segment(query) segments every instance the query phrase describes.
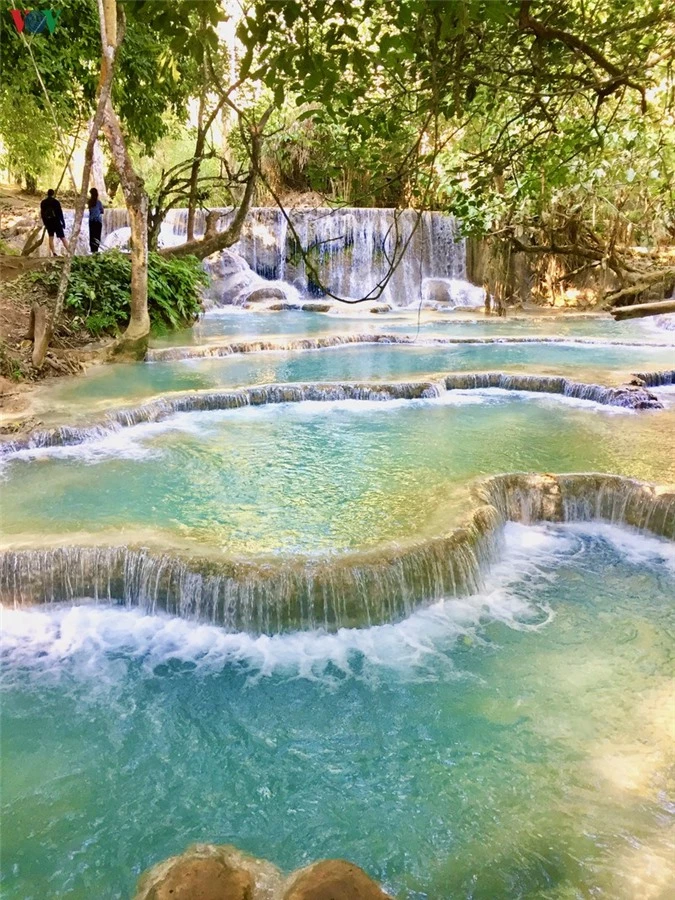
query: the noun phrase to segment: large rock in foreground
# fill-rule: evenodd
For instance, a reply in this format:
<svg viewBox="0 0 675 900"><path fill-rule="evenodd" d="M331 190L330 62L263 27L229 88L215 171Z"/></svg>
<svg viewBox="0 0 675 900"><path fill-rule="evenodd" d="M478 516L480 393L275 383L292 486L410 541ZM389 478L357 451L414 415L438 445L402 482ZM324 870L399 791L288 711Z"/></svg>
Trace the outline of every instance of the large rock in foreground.
<svg viewBox="0 0 675 900"><path fill-rule="evenodd" d="M280 871L270 863L248 856L231 846L203 845L190 846L181 856L171 857L148 870L140 879L135 900L272 900L280 896L283 880Z"/></svg>
<svg viewBox="0 0 675 900"><path fill-rule="evenodd" d="M291 875L285 887L282 900L390 900L389 896L361 869L355 865L343 860L324 860L313 864Z"/></svg>
<svg viewBox="0 0 675 900"><path fill-rule="evenodd" d="M285 880L278 868L269 862L246 855L233 846L225 845L195 844L179 856L172 857L154 866L141 876L134 900L392 900L362 869L344 860L323 860L293 873Z"/></svg>

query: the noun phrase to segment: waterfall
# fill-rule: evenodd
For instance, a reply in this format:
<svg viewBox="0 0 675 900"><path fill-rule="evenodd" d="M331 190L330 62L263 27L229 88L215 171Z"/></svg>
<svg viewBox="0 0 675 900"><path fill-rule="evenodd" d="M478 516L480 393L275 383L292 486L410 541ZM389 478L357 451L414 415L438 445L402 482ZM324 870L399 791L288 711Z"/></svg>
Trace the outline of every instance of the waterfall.
<svg viewBox="0 0 675 900"><path fill-rule="evenodd" d="M630 527L675 541L675 489L646 484L624 476L592 473L585 474L536 475L510 474L490 478L478 491L478 495L499 509L503 519L530 524L541 522L584 522L600 520Z"/></svg>
<svg viewBox="0 0 675 900"><path fill-rule="evenodd" d="M345 400L380 401L424 399L439 396L441 388L433 382L366 383L336 382L332 383L299 383L262 385L234 390L214 391L193 391L155 399L138 407L117 410L107 415L104 421L84 427L64 426L30 433L24 437L0 442L0 458L25 450L58 446L70 446L101 438L123 427L131 427L143 423L161 421L177 413L236 409L244 407L310 401L340 401Z"/></svg>
<svg viewBox="0 0 675 900"><path fill-rule="evenodd" d="M64 425L50 429L33 431L21 437L0 441L0 459L22 451L48 447L74 445L99 439L124 427L131 427L143 423L162 421L178 413L237 409L244 407L311 401L326 402L349 400L364 401L421 400L441 397L443 391L496 389L560 395L633 410L659 409L664 407L658 399L643 388L632 385L610 387L589 383L575 382L560 376L498 373L455 373L438 376L438 381L396 382L391 383L369 382L365 383L345 382L269 384L231 390L193 391L164 396L135 407L119 409L107 414L104 420L82 427Z"/></svg>
<svg viewBox="0 0 675 900"><path fill-rule="evenodd" d="M284 279L295 285L302 294L319 297L324 295L323 287L340 297L355 299L371 294L373 300L395 306L406 306L422 300L424 280L431 278L448 282L467 279L464 243L455 220L438 212L417 213L411 210L398 211L378 208L310 209L290 210L290 226L279 209L252 209L239 241L238 250L256 272L266 278ZM396 270L381 291L377 288L386 278L393 264ZM308 257L306 262L300 250ZM482 302L482 296L474 305Z"/></svg>
<svg viewBox="0 0 675 900"><path fill-rule="evenodd" d="M484 301L483 290L467 283L465 243L456 220L441 213L374 208L312 209L294 209L289 212L290 224L278 208L260 208L251 210L236 249L256 273L266 279L286 280L304 296L323 297L326 290L344 299L357 299L368 295L372 301L397 307L414 305L424 300L454 306L480 306Z"/></svg>
<svg viewBox="0 0 675 900"><path fill-rule="evenodd" d="M660 371L644 373L633 373L633 378L638 385L646 387L650 387L669 386L675 384L675 370L669 370L667 371Z"/></svg>
<svg viewBox="0 0 675 900"><path fill-rule="evenodd" d="M632 385L621 385L617 387L608 387L592 383L576 382L561 376L501 373L461 373L448 375L444 382L447 390L484 389L488 388L539 393L557 394L576 399L583 399L606 405L623 407L629 409L663 409L663 404L653 395L640 386Z"/></svg>
<svg viewBox="0 0 675 900"><path fill-rule="evenodd" d="M332 557L300 557L289 561L197 558L151 552L135 547L72 547L37 550L4 551L0 556L0 598L16 607L34 603L71 602L87 597L96 602L118 602L154 613L160 611L214 623L231 630L270 634L297 628L330 630L396 621L425 605L443 598L474 593L480 590L486 569L499 555L502 525L508 520L526 523L585 521L599 518L675 540L675 492L619 476L595 474L549 475L512 474L492 477L474 489L475 508L465 524L433 539L404 546L391 544L377 550Z"/></svg>
<svg viewBox="0 0 675 900"><path fill-rule="evenodd" d="M484 303L484 291L466 281L466 247L456 219L438 212L422 212L376 208L296 208L288 211L288 218L276 207L251 208L243 227L239 242L226 252L225 273L217 258L207 264L210 272L231 275L236 265L232 255L246 264L235 284L221 283L215 301L222 303L243 304L257 290L272 282L279 292L268 297L254 296L253 301L281 297L290 289L288 296L323 297L324 289L344 299L357 299L368 295L373 302L401 307L423 302L451 306L477 307ZM107 210L104 219L103 246L124 246L129 237L125 210ZM187 226L187 209L171 210L161 230L160 242L164 247L185 241ZM198 209L195 218L195 236L201 236L205 231L206 213ZM218 228L226 228L232 218L232 209L222 208ZM251 272L251 282L247 295L242 275Z"/></svg>

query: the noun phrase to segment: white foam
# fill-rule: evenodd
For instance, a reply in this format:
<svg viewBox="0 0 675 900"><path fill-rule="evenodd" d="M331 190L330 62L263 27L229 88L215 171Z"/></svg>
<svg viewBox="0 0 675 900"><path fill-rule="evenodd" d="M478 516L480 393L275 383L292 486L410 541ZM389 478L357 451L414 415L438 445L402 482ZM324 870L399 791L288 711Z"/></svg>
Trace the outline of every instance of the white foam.
<svg viewBox="0 0 675 900"><path fill-rule="evenodd" d="M659 333L663 338L672 335L675 342L675 314L671 313L652 317L641 321L641 325Z"/></svg>
<svg viewBox="0 0 675 900"><path fill-rule="evenodd" d="M617 551L626 562L635 565L652 566L659 563L675 574L675 542L644 534L628 527L620 527L604 522L585 523L570 523L565 526L568 532L575 535L584 535L607 542Z"/></svg>
<svg viewBox="0 0 675 900"><path fill-rule="evenodd" d="M9 462L20 460L26 461L46 459L74 459L85 464L91 465L111 459L142 460L161 457L167 448L152 444L152 440L170 432L180 432L197 437L216 432L222 420L234 417L244 422L248 420L284 417L326 416L336 411L371 415L375 413L388 414L404 408L443 406L452 407L483 405L502 405L507 403L527 401L543 405L560 404L573 408L592 409L611 415L634 415L635 411L629 408L602 404L594 401L557 394L495 388L457 389L447 391L441 387L442 394L435 397L408 399L403 398L362 400L353 399L315 400L236 407L222 410L199 410L175 413L157 422L145 422L126 427L118 427L103 435L90 438L78 444L48 446L17 450L0 457L0 473L6 473Z"/></svg>
<svg viewBox="0 0 675 900"><path fill-rule="evenodd" d="M234 666L256 679L271 675L328 681L344 676L371 680L395 676L401 679L430 680L453 673L453 652L459 644L481 642L482 625L497 621L512 629L534 631L546 628L554 614L541 600L541 586L555 578L556 563L569 559L585 547L582 536L611 543L627 562L637 565L673 564L674 547L668 542L602 523L562 526L509 524L505 530L504 551L500 561L491 568L480 594L438 602L398 623L328 633L320 631L258 636L226 632L217 626L201 624L165 615L148 615L137 609L84 604L77 606L47 606L3 611L3 631L0 645L7 672L18 674L26 669L54 677L67 670L87 678L120 665L120 657L151 672L175 660L208 672Z"/></svg>
<svg viewBox="0 0 675 900"><path fill-rule="evenodd" d="M671 409L675 408L675 384L673 385L665 385L652 388L649 388L650 392L654 394L660 401L666 409Z"/></svg>
<svg viewBox="0 0 675 900"><path fill-rule="evenodd" d="M85 464L94 464L114 458L132 460L159 459L164 451L162 447L154 446L150 442L155 438L170 432L181 432L197 436L216 429L218 424L218 418L227 411L196 411L177 413L157 422L145 422L127 427L112 427L111 431L77 444L38 447L18 450L0 457L0 473L7 467L7 462L19 460L27 461L46 459L74 459Z"/></svg>
<svg viewBox="0 0 675 900"><path fill-rule="evenodd" d="M142 445L140 441L151 436L154 430L153 423L144 423L131 429L120 428L77 444L48 446L22 449L10 454L6 454L0 461L0 466L10 460L18 460L29 461L49 458L66 459L75 459L86 464L93 464L111 458L141 459L153 456L152 448Z"/></svg>

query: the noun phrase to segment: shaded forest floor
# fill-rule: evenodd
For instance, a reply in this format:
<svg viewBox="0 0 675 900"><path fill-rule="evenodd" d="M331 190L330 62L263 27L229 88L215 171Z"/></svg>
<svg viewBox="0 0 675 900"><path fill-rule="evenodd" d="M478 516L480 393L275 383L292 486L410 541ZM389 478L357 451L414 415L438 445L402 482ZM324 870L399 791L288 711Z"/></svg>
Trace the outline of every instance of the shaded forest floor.
<svg viewBox="0 0 675 900"><path fill-rule="evenodd" d="M20 413L26 402L26 394L36 381L81 373L87 365L102 358L112 340L97 341L87 330L67 316L63 316L50 345L43 367L39 371L32 366L33 343L30 334L31 309L35 302L52 312L55 299L42 285L34 283L29 270L17 276L17 267L5 265L5 258L14 261L16 257L0 258L0 414ZM1 426L0 433L13 430ZM54 264L48 259L44 259L47 265Z"/></svg>

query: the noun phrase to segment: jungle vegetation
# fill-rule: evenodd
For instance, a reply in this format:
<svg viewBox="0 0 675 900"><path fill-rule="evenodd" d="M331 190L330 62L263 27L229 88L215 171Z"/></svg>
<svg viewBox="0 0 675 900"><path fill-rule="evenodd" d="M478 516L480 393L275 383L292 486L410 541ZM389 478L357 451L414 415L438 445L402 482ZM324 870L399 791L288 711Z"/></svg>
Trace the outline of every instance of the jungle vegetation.
<svg viewBox="0 0 675 900"><path fill-rule="evenodd" d="M147 260L169 208L188 207L187 244L162 251L167 256L206 256L235 242L248 209L254 203L290 204L309 195L322 204L446 210L460 218L465 233L487 239L498 264L491 288L507 301L508 282L499 274L516 254L557 263L562 281L587 271L607 272L607 303L620 305L669 296L675 285L675 260L669 251L675 237L675 5L673 0L386 0L283 0L152 2L148 0L67 0L54 34L18 34L3 0L0 129L6 163L34 187L52 166L63 166L76 140L86 141L90 167L97 139L106 147L108 193L119 189L128 208L132 230L132 304L127 337L138 338L148 331ZM204 236L195 237L195 210L234 207L223 229L212 214ZM78 186L82 209L88 184Z"/></svg>

